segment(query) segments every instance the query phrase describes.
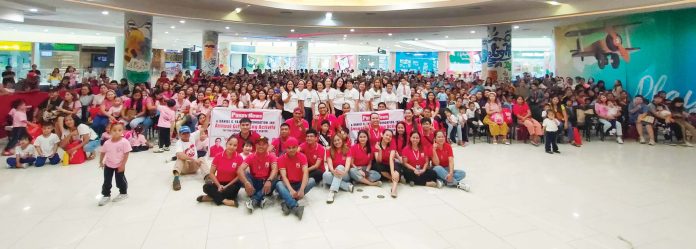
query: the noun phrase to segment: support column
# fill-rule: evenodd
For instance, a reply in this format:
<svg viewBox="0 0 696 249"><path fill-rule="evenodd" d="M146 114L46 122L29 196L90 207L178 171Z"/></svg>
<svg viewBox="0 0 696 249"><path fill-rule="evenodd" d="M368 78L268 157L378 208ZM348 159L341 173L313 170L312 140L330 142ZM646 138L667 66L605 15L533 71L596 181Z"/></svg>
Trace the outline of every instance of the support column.
<svg viewBox="0 0 696 249"><path fill-rule="evenodd" d="M308 69L309 55L309 43L306 41L297 41L296 44L296 48L297 68L295 69Z"/></svg>
<svg viewBox="0 0 696 249"><path fill-rule="evenodd" d="M511 71L512 67L511 34L512 30L511 25L494 25L487 28L487 36L482 41L482 79L485 80L489 77L501 83L506 82L510 82L512 76Z"/></svg>
<svg viewBox="0 0 696 249"><path fill-rule="evenodd" d="M130 84L149 82L150 80L152 53L152 26L153 18L152 16L126 12L124 18L125 31L123 45L123 56L121 57L123 62L123 74ZM119 51L118 47L116 50Z"/></svg>
<svg viewBox="0 0 696 249"><path fill-rule="evenodd" d="M182 69L183 71L190 70L190 67L192 63L191 50L190 48L183 48L182 51Z"/></svg>
<svg viewBox="0 0 696 249"><path fill-rule="evenodd" d="M124 36L116 36L115 39L114 58L113 79L118 80L124 78L124 60L121 58L124 58L125 45L124 40Z"/></svg>
<svg viewBox="0 0 696 249"><path fill-rule="evenodd" d="M214 31L204 31L203 35L202 46L203 44L202 50L201 67L202 71L208 75L212 75L215 71L218 66L218 33Z"/></svg>
<svg viewBox="0 0 696 249"><path fill-rule="evenodd" d="M220 44L219 52L220 60L219 64L222 65L221 72L221 73L227 75L230 71L231 73L230 54L230 43L228 42L224 42Z"/></svg>

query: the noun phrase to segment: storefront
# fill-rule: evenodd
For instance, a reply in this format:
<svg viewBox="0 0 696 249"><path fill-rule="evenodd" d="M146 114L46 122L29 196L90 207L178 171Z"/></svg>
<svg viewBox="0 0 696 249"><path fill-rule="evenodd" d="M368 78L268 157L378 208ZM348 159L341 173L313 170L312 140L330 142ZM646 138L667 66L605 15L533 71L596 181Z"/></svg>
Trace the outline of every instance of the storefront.
<svg viewBox="0 0 696 249"><path fill-rule="evenodd" d="M12 66L13 70L16 74L17 78L25 78L29 70L31 70L32 58L32 43L28 42L0 41L0 70L4 71L6 66Z"/></svg>

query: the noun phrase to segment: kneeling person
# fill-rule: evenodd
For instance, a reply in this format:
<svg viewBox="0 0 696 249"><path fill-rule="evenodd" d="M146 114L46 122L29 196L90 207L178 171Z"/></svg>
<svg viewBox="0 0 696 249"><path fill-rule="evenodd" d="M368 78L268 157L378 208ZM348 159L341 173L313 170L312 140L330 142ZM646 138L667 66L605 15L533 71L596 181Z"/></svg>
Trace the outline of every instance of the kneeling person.
<svg viewBox="0 0 696 249"><path fill-rule="evenodd" d="M209 179L209 167L203 158L199 158L198 155L195 144L196 137L191 135L191 129L187 126L183 126L179 129L180 139L176 144L176 161L174 165L173 172L174 177L173 184L173 188L176 192L181 189L181 185L179 177L180 175L193 174L200 170L206 180Z"/></svg>
<svg viewBox="0 0 696 249"><path fill-rule="evenodd" d="M284 201L281 205L284 214L287 215L291 212L296 215L299 219L302 219L303 211L304 207L298 205L297 201L302 199L307 192L316 185L316 181L312 178L309 179L307 157L302 153L298 153L298 140L292 137L288 139L286 144L287 148L286 153L279 158L278 162L280 173L283 179L275 184L279 195Z"/></svg>

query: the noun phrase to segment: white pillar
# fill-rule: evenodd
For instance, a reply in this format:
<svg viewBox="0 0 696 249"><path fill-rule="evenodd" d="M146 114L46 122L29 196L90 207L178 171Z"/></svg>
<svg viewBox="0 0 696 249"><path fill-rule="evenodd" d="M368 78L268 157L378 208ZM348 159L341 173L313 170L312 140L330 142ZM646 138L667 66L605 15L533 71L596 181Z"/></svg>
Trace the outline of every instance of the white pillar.
<svg viewBox="0 0 696 249"><path fill-rule="evenodd" d="M115 80L119 80L123 77L124 63L123 57L124 59L124 37L122 36L116 36L115 39L114 65L113 72L113 79Z"/></svg>

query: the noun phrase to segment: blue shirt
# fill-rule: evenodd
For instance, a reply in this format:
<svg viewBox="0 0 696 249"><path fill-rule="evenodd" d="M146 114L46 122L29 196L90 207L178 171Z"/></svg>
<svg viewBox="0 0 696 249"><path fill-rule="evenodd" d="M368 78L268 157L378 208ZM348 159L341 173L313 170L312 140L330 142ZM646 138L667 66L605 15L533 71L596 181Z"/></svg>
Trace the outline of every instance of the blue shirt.
<svg viewBox="0 0 696 249"><path fill-rule="evenodd" d="M448 97L446 93L442 92L441 92L437 94L437 97L439 101L447 101L448 99Z"/></svg>

